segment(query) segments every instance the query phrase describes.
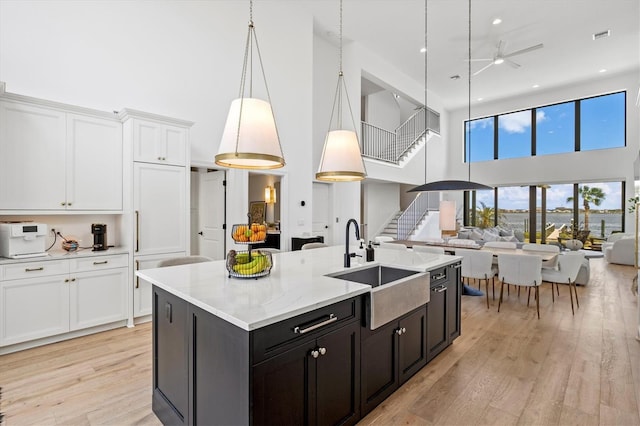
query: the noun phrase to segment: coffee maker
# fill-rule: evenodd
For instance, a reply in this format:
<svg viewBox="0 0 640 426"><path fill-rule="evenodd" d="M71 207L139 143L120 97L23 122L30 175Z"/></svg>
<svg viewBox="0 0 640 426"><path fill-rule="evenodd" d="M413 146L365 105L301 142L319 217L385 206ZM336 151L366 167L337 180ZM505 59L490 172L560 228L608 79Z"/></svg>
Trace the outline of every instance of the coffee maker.
<svg viewBox="0 0 640 426"><path fill-rule="evenodd" d="M91 231L94 237L93 247L93 251L100 251L108 249L107 240L107 224L91 224Z"/></svg>

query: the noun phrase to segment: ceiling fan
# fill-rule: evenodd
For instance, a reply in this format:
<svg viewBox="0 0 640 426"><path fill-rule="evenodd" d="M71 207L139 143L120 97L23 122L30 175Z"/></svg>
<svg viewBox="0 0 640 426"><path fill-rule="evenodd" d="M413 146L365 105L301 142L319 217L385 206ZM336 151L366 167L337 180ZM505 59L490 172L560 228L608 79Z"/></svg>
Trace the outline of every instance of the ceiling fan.
<svg viewBox="0 0 640 426"><path fill-rule="evenodd" d="M509 58L533 51L545 47L542 43L538 44L522 49L504 54L503 49L505 44L501 39L497 45L496 54L491 58L481 58L471 59L471 62L489 61L490 63L473 73L474 77L494 65L499 65L505 62L514 68L518 68L522 66Z"/></svg>

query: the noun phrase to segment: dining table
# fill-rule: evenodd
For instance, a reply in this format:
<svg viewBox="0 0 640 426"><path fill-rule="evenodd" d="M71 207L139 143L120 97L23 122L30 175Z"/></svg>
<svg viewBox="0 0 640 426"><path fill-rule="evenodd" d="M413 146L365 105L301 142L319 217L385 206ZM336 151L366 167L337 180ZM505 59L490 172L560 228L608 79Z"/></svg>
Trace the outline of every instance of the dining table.
<svg viewBox="0 0 640 426"><path fill-rule="evenodd" d="M492 253L494 257L498 257L501 254L507 254L530 255L536 255L541 257L543 262L548 262L553 260L561 253L543 251L537 250L524 250L520 248L515 249L511 249L494 247L489 247L483 246L480 250L487 251Z"/></svg>

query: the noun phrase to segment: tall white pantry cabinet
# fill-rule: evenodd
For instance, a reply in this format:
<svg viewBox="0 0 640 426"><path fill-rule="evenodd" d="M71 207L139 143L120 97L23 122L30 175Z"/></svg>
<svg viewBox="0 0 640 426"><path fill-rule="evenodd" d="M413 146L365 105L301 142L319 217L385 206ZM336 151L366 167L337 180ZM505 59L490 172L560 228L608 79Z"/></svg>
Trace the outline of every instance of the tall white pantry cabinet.
<svg viewBox="0 0 640 426"><path fill-rule="evenodd" d="M48 256L28 259L0 259L0 354L6 353L151 319L151 285L135 278L135 270L155 267L162 258L189 255L190 144L189 133L192 122L126 109L112 113L4 92L4 83L0 82L0 220L47 222L72 224L73 229L84 229L97 220L111 223L109 243L116 246L97 253L87 249L72 253L64 252L56 242ZM47 240L47 247L53 240L51 235Z"/></svg>
<svg viewBox="0 0 640 426"><path fill-rule="evenodd" d="M138 270L156 267L159 261L167 258L184 256L189 253L189 221L190 169L189 162L190 158L189 129L194 123L133 110L123 110L119 113L123 121L123 132L126 145L132 148L132 191L131 245L133 253L133 269ZM134 276L133 291L133 317L137 319L150 319L151 309L151 284Z"/></svg>

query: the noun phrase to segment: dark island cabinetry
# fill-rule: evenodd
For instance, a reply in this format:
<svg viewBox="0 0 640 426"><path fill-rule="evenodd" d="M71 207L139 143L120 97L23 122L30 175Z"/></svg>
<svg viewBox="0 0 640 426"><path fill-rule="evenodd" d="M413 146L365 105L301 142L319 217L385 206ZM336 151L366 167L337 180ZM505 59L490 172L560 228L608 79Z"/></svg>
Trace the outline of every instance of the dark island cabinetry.
<svg viewBox="0 0 640 426"><path fill-rule="evenodd" d="M154 304L153 319L154 323L153 410L164 424L310 424L355 424L360 418L360 361L361 301L359 296L252 331L246 331L154 286L153 291Z"/></svg>
<svg viewBox="0 0 640 426"><path fill-rule="evenodd" d="M361 399L363 416L374 408L391 394L402 384L423 367L427 362L427 345L426 341L427 315L426 306L422 306L396 320L391 322L375 330L362 329L362 387Z"/></svg>
<svg viewBox="0 0 640 426"><path fill-rule="evenodd" d="M430 301L427 306L427 361L429 361L452 343L454 339L460 335L461 295L462 286L460 272L460 262L442 267L430 272Z"/></svg>

